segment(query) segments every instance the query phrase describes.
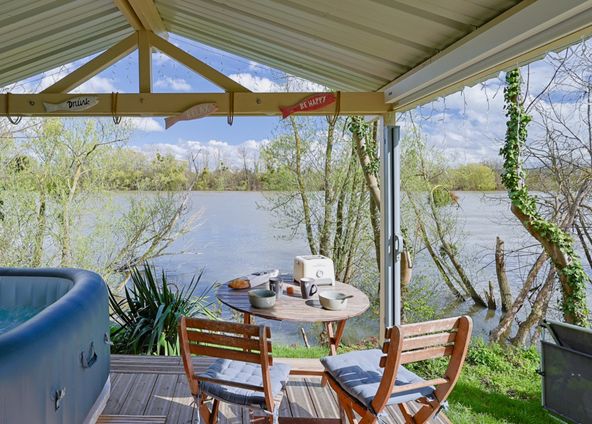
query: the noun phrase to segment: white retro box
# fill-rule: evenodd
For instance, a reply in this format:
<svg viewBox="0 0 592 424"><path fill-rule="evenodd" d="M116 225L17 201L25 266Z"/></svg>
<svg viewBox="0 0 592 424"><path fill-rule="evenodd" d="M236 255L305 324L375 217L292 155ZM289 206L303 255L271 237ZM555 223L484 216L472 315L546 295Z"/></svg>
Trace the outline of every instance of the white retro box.
<svg viewBox="0 0 592 424"><path fill-rule="evenodd" d="M294 280L298 281L302 278L311 278L315 280L315 284L320 285L334 285L335 281L334 263L330 258L320 255L303 255L294 257L293 275Z"/></svg>

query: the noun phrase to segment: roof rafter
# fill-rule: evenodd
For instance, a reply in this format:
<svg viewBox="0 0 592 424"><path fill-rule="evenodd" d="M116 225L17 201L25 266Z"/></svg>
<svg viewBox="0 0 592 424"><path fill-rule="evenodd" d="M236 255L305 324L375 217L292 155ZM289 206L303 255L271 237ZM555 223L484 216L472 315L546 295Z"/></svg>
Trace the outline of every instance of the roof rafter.
<svg viewBox="0 0 592 424"><path fill-rule="evenodd" d="M163 53L187 67L228 92L250 92L250 90L220 72L164 39L152 33L149 33L150 44Z"/></svg>
<svg viewBox="0 0 592 424"><path fill-rule="evenodd" d="M135 50L137 47L138 36L134 33L116 44L104 52L45 89L42 93L66 93L79 86L94 76L115 63Z"/></svg>

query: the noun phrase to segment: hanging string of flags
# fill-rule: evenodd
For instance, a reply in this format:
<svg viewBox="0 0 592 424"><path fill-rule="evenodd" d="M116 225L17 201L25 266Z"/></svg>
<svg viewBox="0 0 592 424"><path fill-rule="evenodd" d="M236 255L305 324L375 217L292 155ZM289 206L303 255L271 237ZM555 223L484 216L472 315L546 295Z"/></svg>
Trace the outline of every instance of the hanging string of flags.
<svg viewBox="0 0 592 424"><path fill-rule="evenodd" d="M333 121L342 114L380 114L387 110L389 105L383 104L381 93L342 93L338 91L319 93L197 93L179 94L173 93L123 94L119 93L78 95L73 95L65 98L57 93L25 94L12 95L8 93L0 96L0 115L9 117L10 121L17 124L19 116L111 116L117 125L123 116L167 116L165 123L167 129L180 122L198 119L211 115L216 116L226 116L229 125L232 125L234 116L274 116L281 115L284 119L294 114L317 115L332 115ZM191 107L187 108L187 102L197 101ZM288 106L282 106L284 102L296 102Z"/></svg>

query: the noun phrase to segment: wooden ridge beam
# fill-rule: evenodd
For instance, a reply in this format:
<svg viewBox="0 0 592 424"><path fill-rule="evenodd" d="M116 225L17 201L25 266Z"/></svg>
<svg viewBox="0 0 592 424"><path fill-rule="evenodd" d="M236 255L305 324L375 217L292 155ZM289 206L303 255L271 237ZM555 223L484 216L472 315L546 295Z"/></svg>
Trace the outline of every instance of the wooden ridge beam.
<svg viewBox="0 0 592 424"><path fill-rule="evenodd" d="M166 55L182 64L228 92L250 92L250 90L213 68L164 39L154 34L149 33L150 41L151 45Z"/></svg>
<svg viewBox="0 0 592 424"><path fill-rule="evenodd" d="M166 27L159 13L153 0L127 0L130 5L143 26L145 30L153 32L161 36L167 37L168 35Z"/></svg>
<svg viewBox="0 0 592 424"><path fill-rule="evenodd" d="M168 38L168 33L165 25L155 5L153 0L113 0L114 3L124 16L132 28L137 31L143 31L141 30L151 31L165 38Z"/></svg>
<svg viewBox="0 0 592 424"><path fill-rule="evenodd" d="M127 0L113 0L113 2L123 15L126 19L132 28L137 31L145 30L141 22L135 12L133 8Z"/></svg>
<svg viewBox="0 0 592 424"><path fill-rule="evenodd" d="M44 117L51 116L87 116L91 117L112 116L112 94L83 93L69 94L39 93L41 94L10 94L10 116ZM116 112L117 116L175 116L197 104L213 102L217 104L218 111L209 116L227 116L229 112L230 97L229 93L160 93L138 94L120 93L117 98ZM234 116L276 116L281 115L280 107L293 105L307 97L319 93L234 93ZM392 110L393 105L385 103L383 92L342 92L340 102L340 115L382 115ZM58 104L82 96L95 96L98 100L98 104L86 110L74 112L46 112L43 103ZM320 109L303 113L309 116L334 115L336 105L332 104ZM0 94L0 116L7 116L6 103L6 94Z"/></svg>
<svg viewBox="0 0 592 424"><path fill-rule="evenodd" d="M136 49L138 37L136 34L132 34L116 44L107 50L45 89L42 93L66 93L79 86L83 83L129 54Z"/></svg>

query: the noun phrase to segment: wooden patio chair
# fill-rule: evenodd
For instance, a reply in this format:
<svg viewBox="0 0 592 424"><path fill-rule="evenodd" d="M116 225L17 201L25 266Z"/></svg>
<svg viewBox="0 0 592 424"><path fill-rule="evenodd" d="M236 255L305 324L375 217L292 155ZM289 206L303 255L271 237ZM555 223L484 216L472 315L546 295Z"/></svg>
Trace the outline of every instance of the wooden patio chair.
<svg viewBox="0 0 592 424"><path fill-rule="evenodd" d="M425 423L439 412L458 380L466 355L472 329L472 319L467 316L452 318L393 327L386 330L386 340L381 351L377 349L347 353L322 359L329 384L337 394L343 421L346 416L350 423L356 423L354 411L361 416L360 424L376 423L386 406L397 404L407 424L418 424ZM448 366L443 377L425 380L403 367L404 364L432 359L449 356ZM422 405L413 416L406 404L413 400Z"/></svg>
<svg viewBox="0 0 592 424"><path fill-rule="evenodd" d="M278 419L278 411L283 389L288 380L290 367L284 364L273 365L270 328L263 326L242 324L185 317L181 317L179 324L179 335L182 360L191 391L198 407L198 424L200 415L205 423L216 424L220 401L248 408L253 422L275 423ZM216 358L203 373L196 373L191 358L192 354ZM205 403L213 398L211 411ZM258 417L253 416L252 411L264 412Z"/></svg>

